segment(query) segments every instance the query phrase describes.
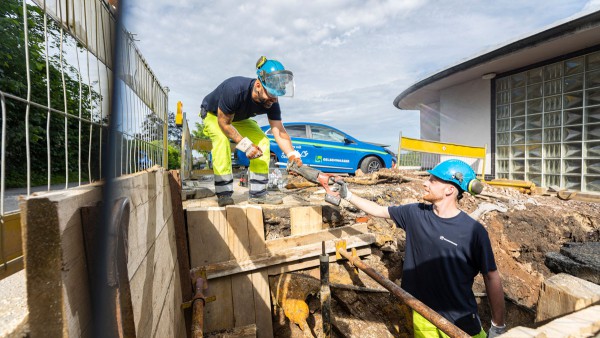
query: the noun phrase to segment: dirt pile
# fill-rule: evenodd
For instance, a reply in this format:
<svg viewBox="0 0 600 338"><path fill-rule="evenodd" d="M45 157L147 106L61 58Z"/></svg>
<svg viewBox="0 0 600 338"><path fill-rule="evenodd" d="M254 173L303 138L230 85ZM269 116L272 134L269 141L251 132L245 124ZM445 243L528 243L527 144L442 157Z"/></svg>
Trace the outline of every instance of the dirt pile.
<svg viewBox="0 0 600 338"><path fill-rule="evenodd" d="M544 264L546 252L558 252L565 242L600 242L600 210L597 203L558 199L557 194L527 195L511 188L486 185L482 196L465 195L460 204L461 209L479 220L489 233L499 270L502 276L505 293L508 299L508 322L511 327L519 325L533 326L533 320L540 287L544 279L554 275ZM333 301L334 333L338 336L351 336L367 321L374 325L372 336L381 336L383 330L389 332L389 336L405 336L411 329L405 321L410 312L397 299L385 293L365 292L332 288ZM323 221L333 227L354 224L358 220L368 222L370 231L378 236L377 247L366 262L393 281L400 282L404 247L404 232L396 228L391 220L369 217L344 201L338 208L324 204ZM356 176L346 178L351 190L356 194L382 205L393 205L422 202L422 179L427 178L423 173L392 170L383 170L377 174ZM322 189L299 178L289 177L287 192L303 203L311 203L323 199ZM303 333L274 311L277 336L302 337ZM307 301L310 311L307 321L315 334L321 328L318 297L310 296ZM490 321L483 279L479 275L475 282L474 291L480 298L480 311L484 325ZM270 224L270 238L288 235L283 216L276 222L266 216L265 223ZM303 273L315 274L314 270ZM351 280L353 285L357 285L356 280Z"/></svg>

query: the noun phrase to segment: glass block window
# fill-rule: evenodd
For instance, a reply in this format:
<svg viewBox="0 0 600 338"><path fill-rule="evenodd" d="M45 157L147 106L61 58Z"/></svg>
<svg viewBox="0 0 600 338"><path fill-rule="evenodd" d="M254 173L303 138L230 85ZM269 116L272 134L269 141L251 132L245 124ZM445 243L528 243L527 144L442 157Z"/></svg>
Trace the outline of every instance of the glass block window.
<svg viewBox="0 0 600 338"><path fill-rule="evenodd" d="M600 51L591 53L495 79L496 145L495 177L518 180L529 180L540 186L557 186L568 189L581 191L600 192Z"/></svg>

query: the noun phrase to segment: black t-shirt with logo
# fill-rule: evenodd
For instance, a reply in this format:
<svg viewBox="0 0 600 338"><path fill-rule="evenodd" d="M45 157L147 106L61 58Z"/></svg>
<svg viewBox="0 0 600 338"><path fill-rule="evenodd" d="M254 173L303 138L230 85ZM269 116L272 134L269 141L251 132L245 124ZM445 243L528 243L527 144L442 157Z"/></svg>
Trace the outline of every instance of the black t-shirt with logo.
<svg viewBox="0 0 600 338"><path fill-rule="evenodd" d="M281 113L279 103L276 102L268 109L257 103L252 100L252 91L254 83L257 79L242 77L239 76L230 78L224 81L212 92L203 99L201 106L204 110L216 116L219 107L223 113L230 115L235 114L233 122L244 120L262 114L267 114L269 120L281 120Z"/></svg>
<svg viewBox="0 0 600 338"><path fill-rule="evenodd" d="M442 218L433 213L433 206L429 204L418 203L400 206L388 207L389 214L396 224L406 232L406 248L401 287L470 335L475 335L480 332L481 327L477 313L477 305L472 289L474 278L478 273L486 274L497 269L488 233L481 224L462 211L457 216L450 218Z"/></svg>

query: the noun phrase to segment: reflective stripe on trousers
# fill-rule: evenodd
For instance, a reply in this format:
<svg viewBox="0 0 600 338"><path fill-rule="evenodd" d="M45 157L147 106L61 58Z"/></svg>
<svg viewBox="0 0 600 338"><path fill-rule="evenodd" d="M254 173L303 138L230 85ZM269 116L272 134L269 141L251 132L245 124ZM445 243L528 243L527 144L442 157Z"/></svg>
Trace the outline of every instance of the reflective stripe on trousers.
<svg viewBox="0 0 600 338"><path fill-rule="evenodd" d="M259 174L250 172L249 177L249 193L250 197L257 197L262 196L267 193L268 174Z"/></svg>
<svg viewBox="0 0 600 338"><path fill-rule="evenodd" d="M231 161L231 144L229 140L218 125L218 119L216 115L209 112L204 120L204 134L210 137L212 144L212 148L211 152L215 179L215 192L217 195L222 194L233 194L233 181ZM270 156L270 142L255 120L249 119L244 120L231 123L243 137L247 137L263 151L263 155L259 158L250 160L249 172L250 194L253 196L259 196L266 193L266 185L268 182L268 176ZM254 178L254 189L252 182Z"/></svg>
<svg viewBox="0 0 600 338"><path fill-rule="evenodd" d="M214 176L215 194L219 196L224 195L232 195L233 193L233 174L217 175L215 174Z"/></svg>

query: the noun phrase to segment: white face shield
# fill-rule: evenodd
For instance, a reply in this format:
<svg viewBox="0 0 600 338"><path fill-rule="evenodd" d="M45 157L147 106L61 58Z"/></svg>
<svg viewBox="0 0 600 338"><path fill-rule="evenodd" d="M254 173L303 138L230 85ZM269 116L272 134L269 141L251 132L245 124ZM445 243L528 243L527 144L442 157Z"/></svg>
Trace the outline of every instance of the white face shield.
<svg viewBox="0 0 600 338"><path fill-rule="evenodd" d="M294 93L295 86L292 72L287 70L281 70L272 72L264 76L264 80L263 84L267 91L270 96L275 97L293 97Z"/></svg>

